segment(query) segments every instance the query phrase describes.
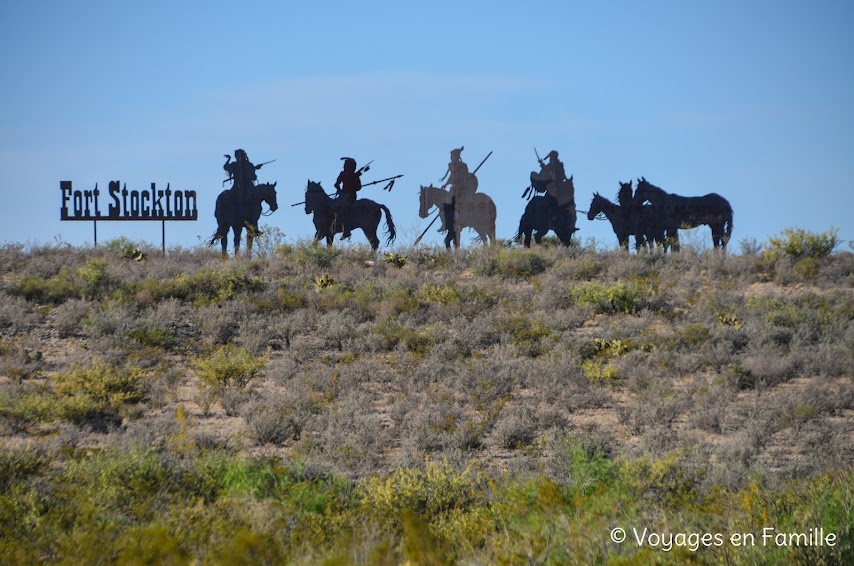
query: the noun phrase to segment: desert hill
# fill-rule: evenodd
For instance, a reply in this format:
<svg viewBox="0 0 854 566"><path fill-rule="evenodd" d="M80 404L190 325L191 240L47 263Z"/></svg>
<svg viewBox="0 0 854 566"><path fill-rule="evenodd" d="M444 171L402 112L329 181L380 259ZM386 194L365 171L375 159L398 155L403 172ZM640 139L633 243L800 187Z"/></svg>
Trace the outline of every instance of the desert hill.
<svg viewBox="0 0 854 566"><path fill-rule="evenodd" d="M450 252L432 248L404 248L376 255L364 247L329 249L302 242L272 246L257 259L224 259L207 249L157 251L124 240L96 248L8 245L0 250L0 439L1 451L0 556L7 562L79 560L209 562L217 555L249 560L374 562L428 559L486 563L601 561L619 557L675 557L655 545L615 544L607 537L612 526L705 532L822 528L848 540L821 548L733 548L728 544L676 549L704 562L794 560L835 562L852 556L851 524L854 442L854 254L807 247L799 251L779 241L729 254L688 248L676 254L638 253L550 245L529 250L495 246ZM789 240L819 236L789 231Z"/></svg>

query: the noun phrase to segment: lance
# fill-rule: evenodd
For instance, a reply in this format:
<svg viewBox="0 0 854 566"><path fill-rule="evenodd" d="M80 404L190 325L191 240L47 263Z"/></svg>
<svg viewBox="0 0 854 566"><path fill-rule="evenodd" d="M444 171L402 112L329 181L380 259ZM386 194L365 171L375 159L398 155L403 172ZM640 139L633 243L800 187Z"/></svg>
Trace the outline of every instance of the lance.
<svg viewBox="0 0 854 566"><path fill-rule="evenodd" d="M442 211L439 209L436 215L427 227L422 233L416 240L412 246L418 245L424 236L427 232L432 226L439 217ZM488 158L492 155L493 151L491 150L472 173L473 175L478 171Z"/></svg>
<svg viewBox="0 0 854 566"><path fill-rule="evenodd" d="M293 207L305 204L305 201L300 201L302 202L295 203L291 205ZM326 193L325 192L326 196L331 197L335 195L337 193Z"/></svg>
<svg viewBox="0 0 854 566"><path fill-rule="evenodd" d="M364 184L361 186L362 188L373 185L388 181L390 181L389 185L385 186L383 190L387 190L389 191L393 188L395 180L402 177L404 175L400 174L402 175L398 175L383 179Z"/></svg>

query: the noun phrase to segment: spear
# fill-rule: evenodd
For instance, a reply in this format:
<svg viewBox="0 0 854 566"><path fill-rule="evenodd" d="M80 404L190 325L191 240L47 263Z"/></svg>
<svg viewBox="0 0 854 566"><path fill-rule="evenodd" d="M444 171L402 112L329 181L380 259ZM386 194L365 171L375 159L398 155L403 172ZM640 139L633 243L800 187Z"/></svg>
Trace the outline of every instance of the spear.
<svg viewBox="0 0 854 566"><path fill-rule="evenodd" d="M439 208L436 215L427 227L422 233L416 240L413 245L418 245L423 237L432 226L439 217L442 211ZM478 171L488 158L492 155L493 151L491 150L472 173L473 175Z"/></svg>
<svg viewBox="0 0 854 566"><path fill-rule="evenodd" d="M402 177L402 174L379 180L371 182L361 185L362 188L373 185L388 181L392 181L390 182L388 187L383 188L390 191L394 184L394 180Z"/></svg>

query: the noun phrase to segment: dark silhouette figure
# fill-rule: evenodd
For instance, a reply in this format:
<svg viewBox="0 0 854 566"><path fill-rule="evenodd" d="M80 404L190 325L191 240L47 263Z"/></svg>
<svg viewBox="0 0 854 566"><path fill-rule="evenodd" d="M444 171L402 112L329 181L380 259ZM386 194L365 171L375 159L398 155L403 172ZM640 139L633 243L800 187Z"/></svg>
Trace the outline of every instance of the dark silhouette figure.
<svg viewBox="0 0 854 566"><path fill-rule="evenodd" d="M656 212L663 220L668 243L675 249L679 249L677 230L681 228L688 229L707 224L711 229L714 248L725 249L733 230L733 210L728 201L717 193L712 193L699 197L686 197L669 193L650 183L643 176L638 182L635 198L637 203L650 202Z"/></svg>
<svg viewBox="0 0 854 566"><path fill-rule="evenodd" d="M253 187L257 178L255 171L263 166L263 164L256 166L248 159L248 156L242 148L235 150L235 161L231 162L231 155L225 155L226 161L222 168L229 174L229 180L233 181L232 189L239 191L247 191Z"/></svg>
<svg viewBox="0 0 854 566"><path fill-rule="evenodd" d="M663 240L663 231L659 236L652 228L655 224L653 206L642 206L626 207L618 205L595 192L588 214L588 219L593 220L598 214L604 214L609 221L621 247L628 251L630 235L635 237L635 249L638 251L643 247L659 240ZM629 193L632 187L629 182Z"/></svg>
<svg viewBox="0 0 854 566"><path fill-rule="evenodd" d="M261 234L258 230L258 224L262 211L262 202L266 202L271 213L278 209L275 189L276 183L253 186L246 190L244 195L233 189L222 191L216 201L215 216L217 220L218 227L208 245L214 245L217 240L221 242L223 256L227 254L227 237L230 229L234 234L234 252L236 256L239 252L242 229L247 228L247 254L250 255L254 238Z"/></svg>
<svg viewBox="0 0 854 566"><path fill-rule="evenodd" d="M515 237L517 241L524 237L524 247L530 247L532 235L535 242L539 244L548 231L553 230L560 241L567 246L571 244L571 238L576 230L576 211L574 199L565 200L563 205L559 205L558 198L548 193L542 196L535 196L529 201L521 218L519 228ZM574 194L573 178L571 177L563 183L565 194ZM538 191L537 184L533 184L534 190ZM547 187L544 183L541 187Z"/></svg>
<svg viewBox="0 0 854 566"><path fill-rule="evenodd" d="M558 151L552 150L547 154L548 164L544 160L537 158L541 168L539 173L535 172L531 172L530 176L531 186L535 192L544 192L548 195L554 198L559 206L565 207L571 205L574 209L574 186L571 179L567 179L563 163L558 158Z"/></svg>
<svg viewBox="0 0 854 566"><path fill-rule="evenodd" d="M334 185L336 190L337 197L334 205L342 218L346 217L348 209L353 206L357 199L357 192L362 189L361 176L362 173L369 170L369 166L366 166L361 169L357 170L357 163L353 158L346 157L341 158L344 162L343 168L336 180ZM344 223L343 228L342 239L348 239L351 235L351 226Z"/></svg>
<svg viewBox="0 0 854 566"><path fill-rule="evenodd" d="M627 182L620 182L620 188L617 199L621 209L630 224L630 233L636 235L636 249L645 246L664 247L666 252L665 227L664 221L651 205L645 205L635 199L632 193L632 181Z"/></svg>
<svg viewBox="0 0 854 566"><path fill-rule="evenodd" d="M346 208L340 208L336 203L337 199L333 199L326 194L320 184L312 181L308 181L305 197L305 214L314 214L313 221L316 229L315 240L326 239L327 245L331 246L335 234L344 232L346 226L349 230L361 228L375 251L379 246L379 240L377 232L383 211L386 218L386 245L392 244L396 237L396 230L389 209L385 206L368 199L358 199L350 206Z"/></svg>

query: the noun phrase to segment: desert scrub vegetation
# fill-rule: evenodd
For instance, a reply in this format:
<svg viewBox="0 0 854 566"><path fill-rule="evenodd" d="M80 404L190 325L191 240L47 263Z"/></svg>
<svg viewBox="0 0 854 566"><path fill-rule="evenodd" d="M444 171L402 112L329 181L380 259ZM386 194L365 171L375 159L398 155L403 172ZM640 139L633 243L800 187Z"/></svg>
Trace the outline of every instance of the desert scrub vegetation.
<svg viewBox="0 0 854 566"><path fill-rule="evenodd" d="M123 240L97 248L0 246L0 562L166 562L521 563L693 560L703 563L846 563L852 560L851 520L854 449L854 254L838 250L834 232L815 235L792 229L766 243L744 245L742 254L723 254L687 246L684 252L631 254L589 247L489 248L399 248L382 255L360 246L333 248L272 237L261 257L224 259L208 248L160 250ZM837 547L710 547L664 550L609 541L613 526L644 527L657 532L754 532L768 526L794 533L818 526L839 536Z"/></svg>

